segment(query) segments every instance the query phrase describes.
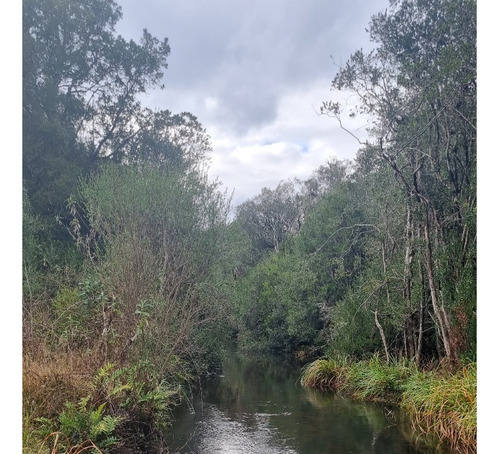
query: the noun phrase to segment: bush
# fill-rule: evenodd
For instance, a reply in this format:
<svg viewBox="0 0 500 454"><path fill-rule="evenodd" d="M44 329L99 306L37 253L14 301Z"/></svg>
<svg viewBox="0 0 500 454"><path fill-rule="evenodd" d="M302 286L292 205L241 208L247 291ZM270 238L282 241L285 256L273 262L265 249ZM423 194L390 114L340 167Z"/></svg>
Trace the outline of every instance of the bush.
<svg viewBox="0 0 500 454"><path fill-rule="evenodd" d="M297 351L316 344L321 326L319 306L316 294L316 279L305 261L289 254L279 253L260 263L238 282L236 296L239 312L240 331L239 336L239 346L243 349L273 353L282 353L290 355Z"/></svg>
<svg viewBox="0 0 500 454"><path fill-rule="evenodd" d="M227 317L228 311L221 309L223 298L220 279L225 263L219 251L225 249L226 202L215 184L210 184L200 175L179 173L150 167L140 168L106 165L91 179L82 185L80 208L75 207L75 228L87 217L91 234L77 239L88 253L105 294L110 296L113 306L108 318L109 343L106 339L106 357L114 361L126 357L132 362L144 359L154 362L161 373L169 373L170 361L174 356L185 359L203 347L196 338L201 326L221 317Z"/></svg>

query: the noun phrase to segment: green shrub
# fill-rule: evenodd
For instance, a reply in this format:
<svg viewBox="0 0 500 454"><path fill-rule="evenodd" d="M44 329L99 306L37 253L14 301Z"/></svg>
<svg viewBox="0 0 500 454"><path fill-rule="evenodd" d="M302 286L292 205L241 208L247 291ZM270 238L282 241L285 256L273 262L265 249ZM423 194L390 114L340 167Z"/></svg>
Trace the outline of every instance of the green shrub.
<svg viewBox="0 0 500 454"><path fill-rule="evenodd" d="M80 400L77 404L70 402L66 402L65 409L59 416L57 422L47 418L38 418L37 422L41 425L37 432L44 440L42 447L51 436L56 436L56 441L53 443L57 450L51 452L73 452L77 446L81 447L86 446L93 446L99 450L93 452L106 451L117 444L118 441L114 434L121 418L104 413L106 402L95 408L89 405L90 396ZM64 442L57 444L59 438Z"/></svg>
<svg viewBox="0 0 500 454"><path fill-rule="evenodd" d="M153 363L146 361L141 361L131 366L118 368L109 363L101 368L94 379L94 400L106 404L114 413L123 415L123 420L117 432L120 438L129 440L133 439L140 440L144 447L162 439L163 435L172 423L172 408L180 403L182 395L180 383L191 378L177 374L174 379L176 384L172 384L160 376Z"/></svg>
<svg viewBox="0 0 500 454"><path fill-rule="evenodd" d="M54 330L52 334L56 336L55 342L62 345L71 345L71 348L80 347L84 346L88 347L92 346L99 334L95 330L101 326L101 316L98 310L98 301L89 298L81 284L76 287L70 287L63 285L57 292L52 301L53 321Z"/></svg>
<svg viewBox="0 0 500 454"><path fill-rule="evenodd" d="M290 355L298 350L316 345L321 325L319 306L316 294L316 279L305 261L283 251L263 261L254 268L244 277L238 281L237 286L236 302L239 314L239 348L249 351L271 353L277 353Z"/></svg>

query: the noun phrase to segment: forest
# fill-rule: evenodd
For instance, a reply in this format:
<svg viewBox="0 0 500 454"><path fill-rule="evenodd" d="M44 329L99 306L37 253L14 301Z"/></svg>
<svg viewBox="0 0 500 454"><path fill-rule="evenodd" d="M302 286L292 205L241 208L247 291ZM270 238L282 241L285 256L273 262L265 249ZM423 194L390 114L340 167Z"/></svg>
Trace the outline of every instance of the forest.
<svg viewBox="0 0 500 454"><path fill-rule="evenodd" d="M142 452L164 443L163 432L172 422L172 408L189 399L188 389L219 368L227 344L235 344L240 352L280 355L311 366L321 361L355 364L377 358L381 363L412 365L417 372L458 373L476 368L476 113L477 93L475 0L391 0L389 9L374 16L368 27L375 50L356 50L334 75L328 91L352 93L355 102L348 106L325 100L320 113L341 124L344 118L365 115L373 119L369 140L362 141L354 161L328 160L306 180L291 178L232 209L231 196L207 174L211 149L210 136L193 113L152 110L141 105L141 95L161 85L170 51L168 39L158 39L145 30L140 41L127 41L114 30L123 13L114 0L23 0L22 221L23 452ZM474 384L472 433L469 445L475 442L475 388Z"/></svg>

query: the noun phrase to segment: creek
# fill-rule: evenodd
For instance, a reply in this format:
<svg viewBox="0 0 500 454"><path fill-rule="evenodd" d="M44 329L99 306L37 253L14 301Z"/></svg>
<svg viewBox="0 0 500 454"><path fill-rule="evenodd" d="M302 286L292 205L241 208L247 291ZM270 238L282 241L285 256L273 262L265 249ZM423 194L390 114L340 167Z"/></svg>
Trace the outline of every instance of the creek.
<svg viewBox="0 0 500 454"><path fill-rule="evenodd" d="M450 452L418 446L409 425L401 423L398 410L380 404L355 402L335 394L301 388L299 381L300 370L296 365L280 362L275 359L265 358L252 359L229 352L225 360L222 373L207 380L200 393L195 396L191 407L180 409L175 416L176 421L170 433L170 452L180 454L333 454L364 453L403 454L450 454Z"/></svg>

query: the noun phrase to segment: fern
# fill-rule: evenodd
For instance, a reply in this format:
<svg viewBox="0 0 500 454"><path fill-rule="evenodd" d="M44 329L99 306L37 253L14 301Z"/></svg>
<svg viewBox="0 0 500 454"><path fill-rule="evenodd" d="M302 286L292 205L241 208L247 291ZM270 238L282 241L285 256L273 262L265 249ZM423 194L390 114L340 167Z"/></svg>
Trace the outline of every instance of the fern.
<svg viewBox="0 0 500 454"><path fill-rule="evenodd" d="M108 362L103 366L99 369L95 377L94 378L94 386L98 387L99 385L107 380L110 374L110 372L113 368L114 366L113 364Z"/></svg>
<svg viewBox="0 0 500 454"><path fill-rule="evenodd" d="M112 370L115 366L111 363L108 363L100 368L94 379L94 389L100 390L105 394L104 398L107 400L124 392L131 389L132 387L128 382L122 383L122 376L126 373L125 369L120 369Z"/></svg>
<svg viewBox="0 0 500 454"><path fill-rule="evenodd" d="M117 440L113 435L121 419L119 418L104 414L105 402L94 409L88 407L90 396L83 398L76 404L69 402L66 403L66 410L59 415L59 431L67 437L73 445L83 443L89 440L102 448L108 448L116 444Z"/></svg>

